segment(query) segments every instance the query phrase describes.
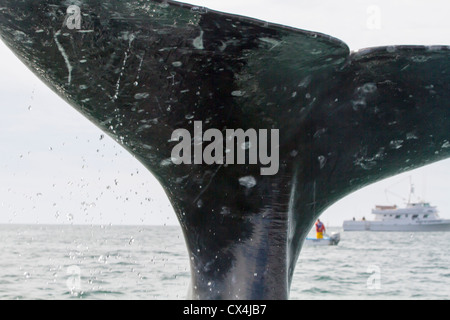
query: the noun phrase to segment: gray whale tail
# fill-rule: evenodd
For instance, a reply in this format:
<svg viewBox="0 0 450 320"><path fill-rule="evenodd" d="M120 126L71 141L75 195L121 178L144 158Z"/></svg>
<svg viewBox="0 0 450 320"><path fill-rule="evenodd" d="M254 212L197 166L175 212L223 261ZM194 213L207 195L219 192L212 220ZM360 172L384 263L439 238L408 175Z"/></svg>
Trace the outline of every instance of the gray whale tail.
<svg viewBox="0 0 450 320"><path fill-rule="evenodd" d="M286 299L301 246L313 223L325 209L349 193L381 179L450 157L450 49L446 46L423 47L413 46L374 48L351 53L344 43L329 36L169 1L94 0L78 1L41 0L0 0L0 37L19 58L53 90L130 152L158 178L173 205L184 233L191 261L192 299ZM216 163L174 164L172 152L179 142L173 139L174 130L183 129L194 137L188 144L195 150L201 143L195 138L196 123L201 122L204 131L211 129L224 133L229 129L280 131L274 151L279 156L277 169L271 174L261 174L265 166L246 157L243 164ZM80 6L81 19L70 19L68 9L71 4ZM247 143L243 149L252 149Z"/></svg>

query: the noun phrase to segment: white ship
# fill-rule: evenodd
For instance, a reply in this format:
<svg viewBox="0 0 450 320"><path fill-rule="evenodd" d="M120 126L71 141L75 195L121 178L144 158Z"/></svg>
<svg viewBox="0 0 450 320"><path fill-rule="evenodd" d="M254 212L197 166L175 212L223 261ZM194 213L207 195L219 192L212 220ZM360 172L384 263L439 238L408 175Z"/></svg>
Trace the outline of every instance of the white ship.
<svg viewBox="0 0 450 320"><path fill-rule="evenodd" d="M343 227L344 231L372 231L395 232L429 232L450 231L450 220L440 219L437 207L431 205L427 202L411 202L411 195L405 208L399 208L396 206L377 206L371 211L375 216L374 221L366 221L365 219L358 221L354 220L350 221L344 221ZM411 186L411 193L415 192L413 186Z"/></svg>

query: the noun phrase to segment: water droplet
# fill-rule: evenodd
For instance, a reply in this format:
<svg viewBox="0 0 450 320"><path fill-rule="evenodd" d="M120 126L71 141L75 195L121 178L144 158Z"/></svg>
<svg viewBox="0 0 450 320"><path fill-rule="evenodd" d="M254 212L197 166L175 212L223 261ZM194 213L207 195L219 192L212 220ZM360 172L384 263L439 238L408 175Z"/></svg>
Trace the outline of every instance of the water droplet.
<svg viewBox="0 0 450 320"><path fill-rule="evenodd" d="M249 141L246 142L241 145L241 149L246 150L250 149L252 145L253 144Z"/></svg>
<svg viewBox="0 0 450 320"><path fill-rule="evenodd" d="M314 135L313 137L315 138L319 138L328 131L326 128L322 128L318 130L317 130Z"/></svg>
<svg viewBox="0 0 450 320"><path fill-rule="evenodd" d="M138 93L134 95L134 99L139 100L148 98L151 95L148 93Z"/></svg>
<svg viewBox="0 0 450 320"><path fill-rule="evenodd" d="M405 141L401 140L395 140L390 142L390 146L391 148L396 150L402 148L403 146L403 142Z"/></svg>
<svg viewBox="0 0 450 320"><path fill-rule="evenodd" d="M374 83L365 83L361 88L363 92L367 94L376 92L378 88L377 89L377 85Z"/></svg>
<svg viewBox="0 0 450 320"><path fill-rule="evenodd" d="M414 56L410 59L414 62L420 63L427 62L430 58L431 57L421 56Z"/></svg>
<svg viewBox="0 0 450 320"><path fill-rule="evenodd" d="M239 179L239 184L247 188L251 188L255 187L257 183L256 179L252 176L247 176Z"/></svg>
<svg viewBox="0 0 450 320"><path fill-rule="evenodd" d="M420 139L414 134L416 133L411 132L409 133L407 133L407 140L415 140Z"/></svg>
<svg viewBox="0 0 450 320"><path fill-rule="evenodd" d="M397 51L397 48L394 46L388 46L386 49L387 52L392 53Z"/></svg>
<svg viewBox="0 0 450 320"><path fill-rule="evenodd" d="M162 161L161 161L160 165L164 167L169 166L173 164L171 157L170 159L166 159Z"/></svg>
<svg viewBox="0 0 450 320"><path fill-rule="evenodd" d="M232 96L237 97L241 97L245 95L245 91L237 90L238 91L233 91L231 94Z"/></svg>
<svg viewBox="0 0 450 320"><path fill-rule="evenodd" d="M204 33L205 32L201 31L200 35L196 38L193 41L193 45L196 49L203 50L204 48L203 37Z"/></svg>
<svg viewBox="0 0 450 320"><path fill-rule="evenodd" d="M320 165L320 169L323 169L325 167L327 160L328 159L324 156L319 156L318 159Z"/></svg>

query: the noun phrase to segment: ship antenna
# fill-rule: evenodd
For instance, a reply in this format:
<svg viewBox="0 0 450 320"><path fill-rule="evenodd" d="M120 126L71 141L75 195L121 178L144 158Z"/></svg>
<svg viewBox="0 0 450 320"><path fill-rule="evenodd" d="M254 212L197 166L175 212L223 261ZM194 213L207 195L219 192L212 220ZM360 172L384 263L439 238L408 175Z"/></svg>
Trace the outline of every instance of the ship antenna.
<svg viewBox="0 0 450 320"><path fill-rule="evenodd" d="M408 204L411 204L411 198L414 193L414 186L412 182L412 178L411 176L409 177L410 181L410 191L408 200Z"/></svg>
<svg viewBox="0 0 450 320"><path fill-rule="evenodd" d="M421 201L421 199L420 198L416 196L415 191L415 186L412 181L412 177L410 175L410 191L408 203L409 205L411 202L413 194L416 198L416 201Z"/></svg>

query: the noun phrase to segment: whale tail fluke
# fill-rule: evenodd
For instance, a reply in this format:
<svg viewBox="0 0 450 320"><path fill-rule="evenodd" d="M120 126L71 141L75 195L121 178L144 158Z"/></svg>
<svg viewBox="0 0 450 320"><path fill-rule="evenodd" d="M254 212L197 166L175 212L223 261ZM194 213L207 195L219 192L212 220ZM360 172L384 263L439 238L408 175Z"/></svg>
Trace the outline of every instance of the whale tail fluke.
<svg viewBox="0 0 450 320"><path fill-rule="evenodd" d="M0 36L22 61L57 93L134 155L158 178L171 201L182 226L191 260L192 280L192 299L287 299L294 269L302 243L316 218L329 206L351 192L376 181L448 157L450 153L449 121L450 115L450 48L443 46L374 48L351 53L344 43L327 35L295 29L170 1L103 1L93 0L80 2L81 20L67 20L69 1L50 0L27 1L0 0ZM80 21L80 27L66 28L67 21ZM236 149L226 148L231 138ZM243 140L235 139L238 132L244 134Z"/></svg>

